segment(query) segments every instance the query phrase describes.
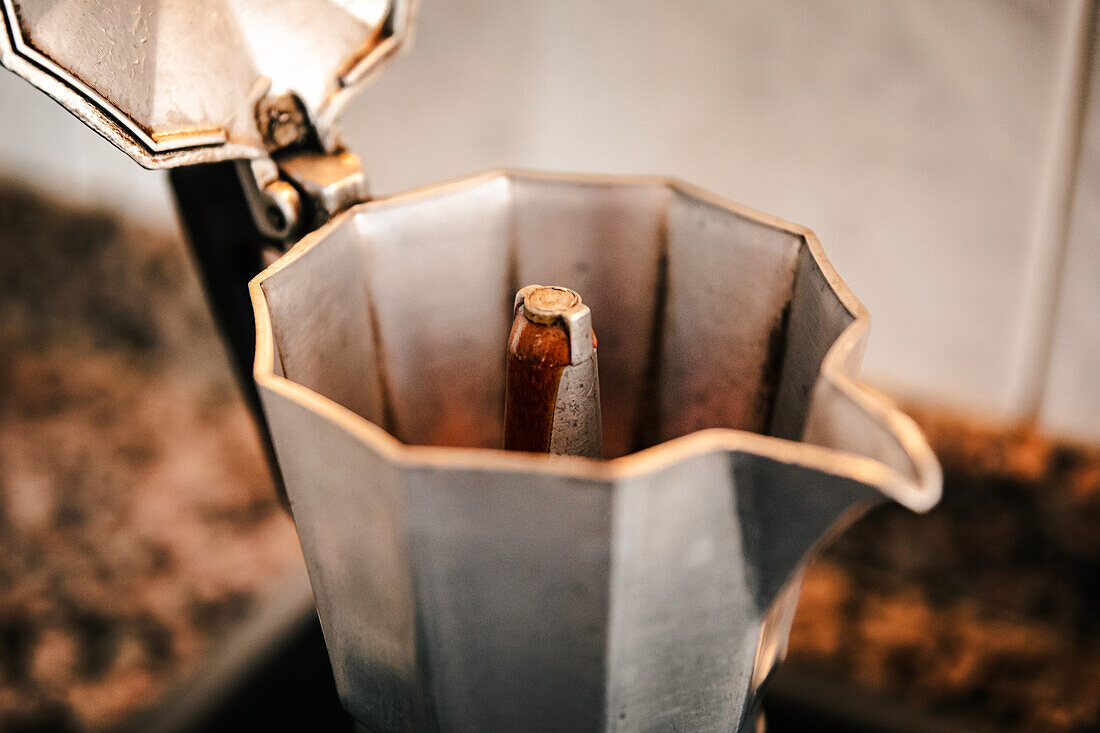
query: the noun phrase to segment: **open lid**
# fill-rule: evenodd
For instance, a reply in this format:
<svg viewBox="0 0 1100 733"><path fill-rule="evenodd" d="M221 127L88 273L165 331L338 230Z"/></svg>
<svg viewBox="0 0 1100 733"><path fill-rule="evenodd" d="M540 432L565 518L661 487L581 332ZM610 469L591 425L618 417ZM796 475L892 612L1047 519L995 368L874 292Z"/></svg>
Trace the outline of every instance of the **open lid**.
<svg viewBox="0 0 1100 733"><path fill-rule="evenodd" d="M0 0L5 32L0 37L0 62L46 93L146 168L161 168L263 156L315 134L326 150L336 146L335 122L345 104L410 37L416 0L41 0Z"/></svg>

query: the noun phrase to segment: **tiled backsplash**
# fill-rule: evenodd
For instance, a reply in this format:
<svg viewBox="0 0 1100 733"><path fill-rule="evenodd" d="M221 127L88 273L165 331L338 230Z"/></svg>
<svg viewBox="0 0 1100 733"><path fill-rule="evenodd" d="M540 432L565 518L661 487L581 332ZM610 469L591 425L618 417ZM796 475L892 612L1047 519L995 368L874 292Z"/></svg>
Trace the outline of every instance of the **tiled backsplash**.
<svg viewBox="0 0 1100 733"><path fill-rule="evenodd" d="M862 0L614 2L510 0L424 0L413 52L399 60L351 107L344 123L350 146L362 155L375 191L382 194L495 166L670 174L698 183L729 198L814 228L840 271L875 317L864 368L869 380L896 394L979 410L1004 419L1020 418L1010 379L1023 358L1017 338L1031 308L1054 307L1023 297L1047 161L1052 153L1068 32L1085 0L896 0L872 4ZM19 78L0 73L0 176L21 179L87 203L107 204L139 219L175 225L164 175L140 169ZM1053 432L1100 440L1100 328L1094 315L1100 308L1100 90L1095 90L1088 118L1048 377L1041 402L1043 425Z"/></svg>

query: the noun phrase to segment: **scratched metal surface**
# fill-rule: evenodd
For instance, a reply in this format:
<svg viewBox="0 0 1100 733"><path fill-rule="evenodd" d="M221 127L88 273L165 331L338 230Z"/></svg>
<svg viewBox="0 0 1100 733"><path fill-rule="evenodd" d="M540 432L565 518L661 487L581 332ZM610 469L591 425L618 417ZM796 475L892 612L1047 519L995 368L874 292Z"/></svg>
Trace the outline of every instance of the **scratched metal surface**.
<svg viewBox="0 0 1100 733"><path fill-rule="evenodd" d="M317 2L266 3L213 0L150 3L139 0L94 4L77 0L43 3L4 0L0 5L6 32L0 35L0 61L66 107L71 112L145 167L166 167L265 155L270 145L257 121L259 103L266 97L295 93L327 148L335 145L335 118L352 95L396 52L410 32L415 1Z"/></svg>

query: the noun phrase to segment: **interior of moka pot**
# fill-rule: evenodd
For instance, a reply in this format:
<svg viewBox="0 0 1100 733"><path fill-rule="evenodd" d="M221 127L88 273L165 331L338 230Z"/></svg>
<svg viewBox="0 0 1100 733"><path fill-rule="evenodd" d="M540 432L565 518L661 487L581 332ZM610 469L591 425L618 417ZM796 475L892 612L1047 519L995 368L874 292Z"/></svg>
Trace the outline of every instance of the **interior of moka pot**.
<svg viewBox="0 0 1100 733"><path fill-rule="evenodd" d="M277 373L363 416L408 445L501 448L506 344L516 289L531 283L562 285L578 291L591 310L598 346L605 458L614 458L703 428L730 428L799 440L824 354L854 318L808 247L805 231L715 199L690 187L655 179L590 179L528 174L493 173L361 205L303 241L261 283L270 314Z"/></svg>

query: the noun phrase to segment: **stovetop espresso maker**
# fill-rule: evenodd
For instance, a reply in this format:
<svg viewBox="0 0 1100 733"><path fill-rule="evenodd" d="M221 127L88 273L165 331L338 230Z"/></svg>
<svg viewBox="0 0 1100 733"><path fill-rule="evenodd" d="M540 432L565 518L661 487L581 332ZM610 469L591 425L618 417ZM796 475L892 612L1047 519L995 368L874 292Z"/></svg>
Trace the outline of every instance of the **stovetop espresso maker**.
<svg viewBox="0 0 1100 733"><path fill-rule="evenodd" d="M939 501L941 470L916 424L856 379L868 326L867 313L832 268L813 233L674 180L497 171L382 198L370 198L359 160L341 144L337 123L343 106L410 40L416 3L405 0L163 0L159 3L1 0L0 59L146 168L167 168L195 261L269 448L269 457L297 527L342 703L371 731L752 729L761 687L785 650L804 565L824 538L885 499L923 512ZM518 289L541 281L582 292L598 336L603 455L595 458L502 451L503 349Z"/></svg>

